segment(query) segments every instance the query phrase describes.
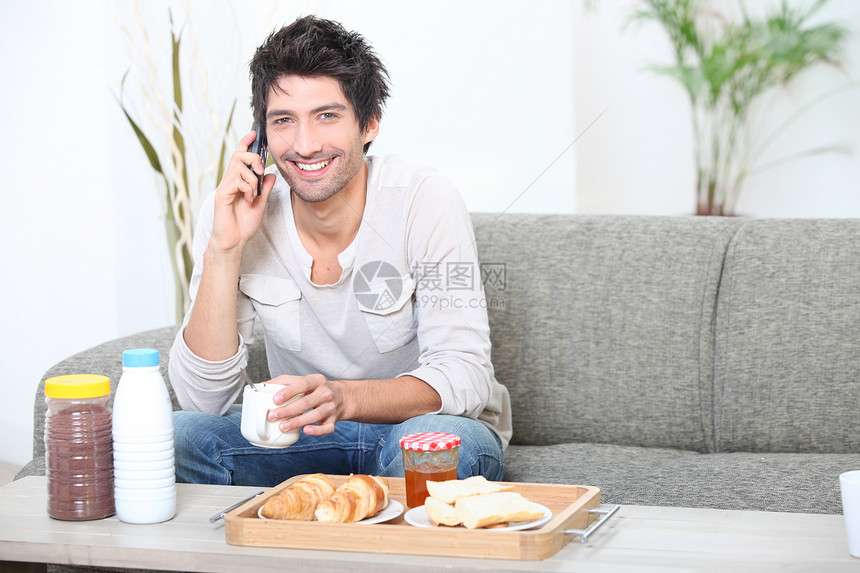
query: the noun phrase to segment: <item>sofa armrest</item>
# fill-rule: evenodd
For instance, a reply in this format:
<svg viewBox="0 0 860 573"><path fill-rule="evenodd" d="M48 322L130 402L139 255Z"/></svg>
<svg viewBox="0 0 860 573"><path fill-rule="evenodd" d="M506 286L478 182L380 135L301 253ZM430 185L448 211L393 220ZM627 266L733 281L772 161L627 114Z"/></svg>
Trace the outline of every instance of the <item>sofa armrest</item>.
<svg viewBox="0 0 860 573"><path fill-rule="evenodd" d="M15 479L31 475L45 475L45 459L44 430L46 407L44 395L44 384L46 379L55 376L74 374L100 374L110 377L112 399L122 372L122 351L133 348L154 348L159 351L161 362L160 368L165 380L175 410L180 409L167 375L167 365L171 347L180 326L175 325L138 333L106 342L66 358L49 369L43 377L37 389L34 402L33 459L20 470ZM262 329L258 327L255 331L255 342L250 346L247 371L254 381L265 380L269 377Z"/></svg>

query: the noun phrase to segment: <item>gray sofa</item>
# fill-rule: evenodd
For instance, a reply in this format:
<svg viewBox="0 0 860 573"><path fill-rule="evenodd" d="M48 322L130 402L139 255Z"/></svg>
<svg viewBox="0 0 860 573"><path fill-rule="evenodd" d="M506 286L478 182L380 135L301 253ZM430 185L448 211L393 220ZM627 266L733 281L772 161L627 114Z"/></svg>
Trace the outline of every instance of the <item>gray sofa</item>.
<svg viewBox="0 0 860 573"><path fill-rule="evenodd" d="M506 480L594 485L601 488L604 503L659 505L824 513L841 513L838 473L860 467L860 220L754 220L731 218L477 214L473 216L487 294L496 377L511 390L514 436L506 455ZM51 368L45 376L93 371L119 380L121 350L134 347L156 347L166 356L177 328L167 327L116 340L77 354ZM41 385L35 400L34 460L18 475L44 474L44 402ZM267 379L265 352L260 342L253 348L249 372L254 379Z"/></svg>

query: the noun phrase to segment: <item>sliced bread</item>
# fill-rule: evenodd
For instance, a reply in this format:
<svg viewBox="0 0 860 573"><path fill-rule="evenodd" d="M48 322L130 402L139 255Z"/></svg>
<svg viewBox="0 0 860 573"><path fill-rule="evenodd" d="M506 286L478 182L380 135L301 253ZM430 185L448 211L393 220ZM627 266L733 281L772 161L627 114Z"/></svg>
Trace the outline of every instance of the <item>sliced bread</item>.
<svg viewBox="0 0 860 573"><path fill-rule="evenodd" d="M457 522L461 523L470 529L488 526L505 522L518 522L534 520L538 519L544 515L544 508L528 500L520 494L513 492L499 492L486 494L462 497L457 500L455 506Z"/></svg>
<svg viewBox="0 0 860 573"><path fill-rule="evenodd" d="M481 494L501 492L508 492L513 490L514 486L509 484L505 485L491 482L482 476L478 475L462 480L451 480L440 482L436 482L430 481L426 482L427 488L429 495L439 501L449 504L454 504L459 498Z"/></svg>
<svg viewBox="0 0 860 573"><path fill-rule="evenodd" d="M456 526L460 524L460 520L458 519L455 507L452 505L438 500L432 497L428 497L425 501L424 506L426 512L431 522L435 525Z"/></svg>

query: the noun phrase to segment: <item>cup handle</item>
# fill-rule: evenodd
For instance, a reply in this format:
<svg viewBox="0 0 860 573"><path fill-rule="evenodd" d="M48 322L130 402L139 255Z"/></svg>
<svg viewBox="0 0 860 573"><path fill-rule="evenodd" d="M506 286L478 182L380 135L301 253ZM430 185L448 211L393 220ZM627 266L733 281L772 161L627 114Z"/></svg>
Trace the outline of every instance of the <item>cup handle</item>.
<svg viewBox="0 0 860 573"><path fill-rule="evenodd" d="M264 441L269 439L268 428L268 415L269 411L268 410L262 415L257 418L256 428L259 439L264 440Z"/></svg>

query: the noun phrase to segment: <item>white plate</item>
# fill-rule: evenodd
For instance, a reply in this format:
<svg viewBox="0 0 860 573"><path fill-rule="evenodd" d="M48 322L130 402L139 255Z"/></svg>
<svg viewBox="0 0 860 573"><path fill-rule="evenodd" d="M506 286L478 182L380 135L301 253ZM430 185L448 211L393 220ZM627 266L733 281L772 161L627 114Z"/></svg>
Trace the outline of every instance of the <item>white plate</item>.
<svg viewBox="0 0 860 573"><path fill-rule="evenodd" d="M540 504L536 504L544 510L544 515L540 518L536 520L517 522L505 527L481 528L481 530L492 531L513 531L530 529L539 527L548 522L552 518L552 513L550 509ZM408 511L404 516L405 521L411 525L416 527L433 528L437 527L430 520L423 505Z"/></svg>
<svg viewBox="0 0 860 573"><path fill-rule="evenodd" d="M358 522L360 524L374 524L386 522L394 519L402 513L404 508L402 504L395 500L389 500L389 503L387 507L374 517L368 518ZM262 519L268 519L261 514L262 506L258 510L258 517Z"/></svg>
<svg viewBox="0 0 860 573"><path fill-rule="evenodd" d="M392 520L402 514L404 509L403 505L399 502L395 500L389 500L388 506L381 512L374 517L365 519L359 522L361 524L373 524L386 522Z"/></svg>

